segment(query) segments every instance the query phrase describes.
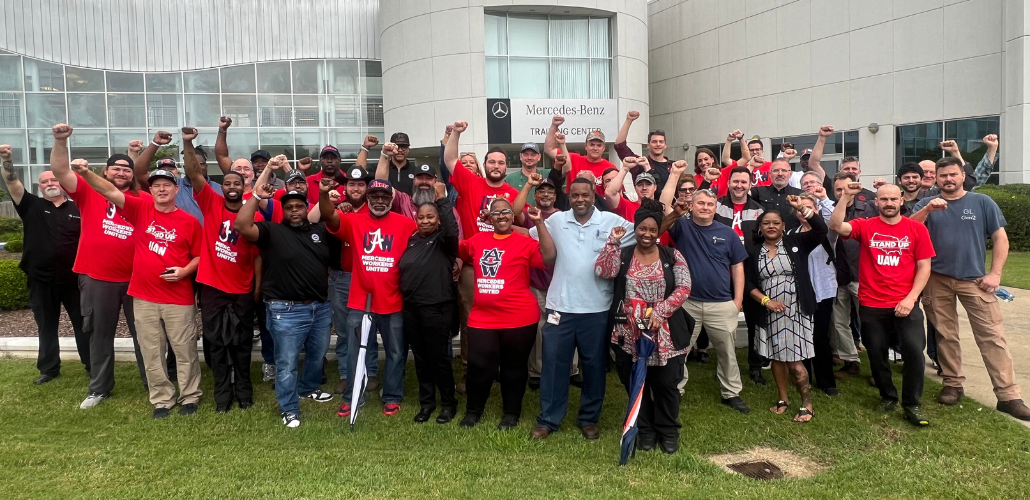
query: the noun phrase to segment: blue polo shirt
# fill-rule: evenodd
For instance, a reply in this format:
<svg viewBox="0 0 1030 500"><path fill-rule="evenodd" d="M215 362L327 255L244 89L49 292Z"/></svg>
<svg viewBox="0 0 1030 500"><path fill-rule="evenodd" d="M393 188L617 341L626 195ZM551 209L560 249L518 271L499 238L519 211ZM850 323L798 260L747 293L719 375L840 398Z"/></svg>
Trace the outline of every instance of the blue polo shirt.
<svg viewBox="0 0 1030 500"><path fill-rule="evenodd" d="M198 219L199 223L203 226L203 215L197 201L194 196L194 191L190 180L188 176L184 175L177 178L178 192L175 198L175 205L188 213ZM223 196L221 185L213 181L208 180L209 185L218 196Z"/></svg>
<svg viewBox="0 0 1030 500"><path fill-rule="evenodd" d="M715 221L707 226L697 225L690 216L683 216L670 228L669 233L676 246L688 263L692 286L689 298L699 302L728 302L734 299L732 283L731 266L743 262L748 256L745 248L736 234L729 226Z"/></svg>
<svg viewBox="0 0 1030 500"><path fill-rule="evenodd" d="M590 219L584 224L580 224L571 210L557 213L546 219L545 224L555 244L557 252L553 276L547 293L546 308L560 312L578 314L605 312L611 307L614 281L598 277L594 271L596 260L607 241L612 228L616 226L625 227L627 231L621 242L622 248L635 243L635 234L632 223L615 214L594 209ZM537 227L530 229L531 237L539 239Z"/></svg>

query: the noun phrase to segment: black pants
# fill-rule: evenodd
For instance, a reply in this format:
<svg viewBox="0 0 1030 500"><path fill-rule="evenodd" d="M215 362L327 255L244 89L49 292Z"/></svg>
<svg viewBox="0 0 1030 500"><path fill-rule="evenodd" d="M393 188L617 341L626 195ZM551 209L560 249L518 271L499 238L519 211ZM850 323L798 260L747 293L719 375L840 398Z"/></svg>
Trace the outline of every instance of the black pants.
<svg viewBox="0 0 1030 500"><path fill-rule="evenodd" d="M836 388L836 379L833 372L833 350L830 343L831 329L833 328L832 319L833 305L835 298L831 297L817 303L817 307L813 319L813 340L815 354L814 358L805 361L804 363L814 386L821 390Z"/></svg>
<svg viewBox="0 0 1030 500"><path fill-rule="evenodd" d="M429 305L404 304L403 315L404 337L413 351L417 379L419 384L419 400L421 409L431 411L436 409L436 392L439 388L441 406L445 408L457 408L453 371L447 351L452 349L451 336L457 301L452 301Z"/></svg>
<svg viewBox="0 0 1030 500"><path fill-rule="evenodd" d="M892 372L888 356L889 346L896 345L904 360L903 371L902 406L919 406L924 384L925 359L922 353L925 347L924 316L917 302L910 314L903 318L896 317L893 308L877 308L860 306L861 327L864 344L866 347L873 377L879 390L881 399L898 401L898 394L892 379Z"/></svg>
<svg viewBox="0 0 1030 500"><path fill-rule="evenodd" d="M203 306L201 310L205 356L210 356L208 364L214 375L214 398L217 408L229 407L235 397L240 404L253 404L253 389L250 375L251 355L253 336L254 301L252 293L230 294L206 285L200 285L200 299Z"/></svg>
<svg viewBox="0 0 1030 500"><path fill-rule="evenodd" d="M765 363L766 359L758 354L755 345L755 329L756 327L753 315L745 314L745 319L748 336L748 365L749 373L756 370L761 370Z"/></svg>
<svg viewBox="0 0 1030 500"><path fill-rule="evenodd" d="M681 425L678 419L681 397L677 384L682 380L684 371L683 355L668 359L666 366L648 366L637 421L640 436L657 436L663 438L678 438ZM628 392L630 388L630 379L633 363L633 358L620 347L613 344L612 349L615 354L617 370L620 380Z"/></svg>
<svg viewBox="0 0 1030 500"><path fill-rule="evenodd" d="M468 352L469 364L466 378L467 396L466 413L482 414L494 380L500 379L503 413L509 415L521 416L523 399L528 379L528 360L530 352L535 342L538 324L534 323L522 327L503 329L485 329L468 327Z"/></svg>
<svg viewBox="0 0 1030 500"><path fill-rule="evenodd" d="M27 282L29 295L29 304L38 328L39 352L37 362L37 367L41 375L58 376L61 368L60 349L58 331L62 303L72 324L79 358L88 372L90 368L89 335L83 329L83 320L80 309L80 293L76 283L58 284L29 278Z"/></svg>
<svg viewBox="0 0 1030 500"><path fill-rule="evenodd" d="M926 337L927 341L926 354L934 363L938 363L936 329L932 323L927 319L926 326Z"/></svg>
<svg viewBox="0 0 1030 500"><path fill-rule="evenodd" d="M83 318L83 329L90 337L90 381L88 389L90 393L109 394L115 385L114 376L114 340L120 311L124 313L128 328L133 341L135 356L141 380L146 384L145 367L137 340L134 320L132 298L127 295L128 282L109 282L94 279L80 274L79 281L81 311Z"/></svg>

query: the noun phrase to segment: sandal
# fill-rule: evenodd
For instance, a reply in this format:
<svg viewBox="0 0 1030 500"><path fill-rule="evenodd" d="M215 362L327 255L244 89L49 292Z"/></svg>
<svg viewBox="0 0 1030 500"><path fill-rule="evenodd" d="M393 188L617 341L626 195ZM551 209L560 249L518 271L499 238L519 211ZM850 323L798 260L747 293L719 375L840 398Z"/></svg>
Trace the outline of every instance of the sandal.
<svg viewBox="0 0 1030 500"><path fill-rule="evenodd" d="M809 416L814 418L814 412L803 406L799 408L799 409L795 417L794 416L794 421L798 423L807 423L811 421L811 419L802 421L797 419L804 416Z"/></svg>
<svg viewBox="0 0 1030 500"><path fill-rule="evenodd" d="M789 406L788 402L782 400L778 400L776 404L774 410L770 410L775 414L782 415Z"/></svg>

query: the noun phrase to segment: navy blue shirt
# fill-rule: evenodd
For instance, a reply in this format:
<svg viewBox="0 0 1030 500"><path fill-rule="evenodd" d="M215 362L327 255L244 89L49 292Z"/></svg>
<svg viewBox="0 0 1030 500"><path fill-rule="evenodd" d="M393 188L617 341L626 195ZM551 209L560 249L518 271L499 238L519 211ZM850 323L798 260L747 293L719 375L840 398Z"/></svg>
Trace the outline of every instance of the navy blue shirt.
<svg viewBox="0 0 1030 500"><path fill-rule="evenodd" d="M715 221L706 227L695 223L690 216L686 215L679 220L670 228L669 233L676 246L688 263L692 286L689 298L701 302L728 302L734 299L730 266L743 262L748 256L745 248L736 234L729 226Z"/></svg>

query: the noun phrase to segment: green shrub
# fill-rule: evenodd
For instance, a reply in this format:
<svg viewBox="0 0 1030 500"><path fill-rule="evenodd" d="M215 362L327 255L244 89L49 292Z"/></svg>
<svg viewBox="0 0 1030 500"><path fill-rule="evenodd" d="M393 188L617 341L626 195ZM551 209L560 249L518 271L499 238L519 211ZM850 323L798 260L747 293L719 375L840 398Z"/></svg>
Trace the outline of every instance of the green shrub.
<svg viewBox="0 0 1030 500"><path fill-rule="evenodd" d="M0 242L4 242L16 240L23 240L23 234L19 232L11 232L9 233L4 233L0 234Z"/></svg>
<svg viewBox="0 0 1030 500"><path fill-rule="evenodd" d="M28 302L27 279L25 274L19 269L17 261L11 260L0 260L0 309L5 310L9 310L24 309L28 307Z"/></svg>
<svg viewBox="0 0 1030 500"><path fill-rule="evenodd" d="M4 248L6 251L14 253L22 252L24 248L23 240L19 237L18 239L13 239L7 242Z"/></svg>
<svg viewBox="0 0 1030 500"><path fill-rule="evenodd" d="M1006 231L1010 245L1010 250L1017 251L1030 251L1030 184L1009 184L1000 186L986 185L979 188L977 192L990 196L999 206L1007 222Z"/></svg>
<svg viewBox="0 0 1030 500"><path fill-rule="evenodd" d="M21 219L16 217L0 217L0 234L7 233L22 233L23 229L23 225Z"/></svg>

